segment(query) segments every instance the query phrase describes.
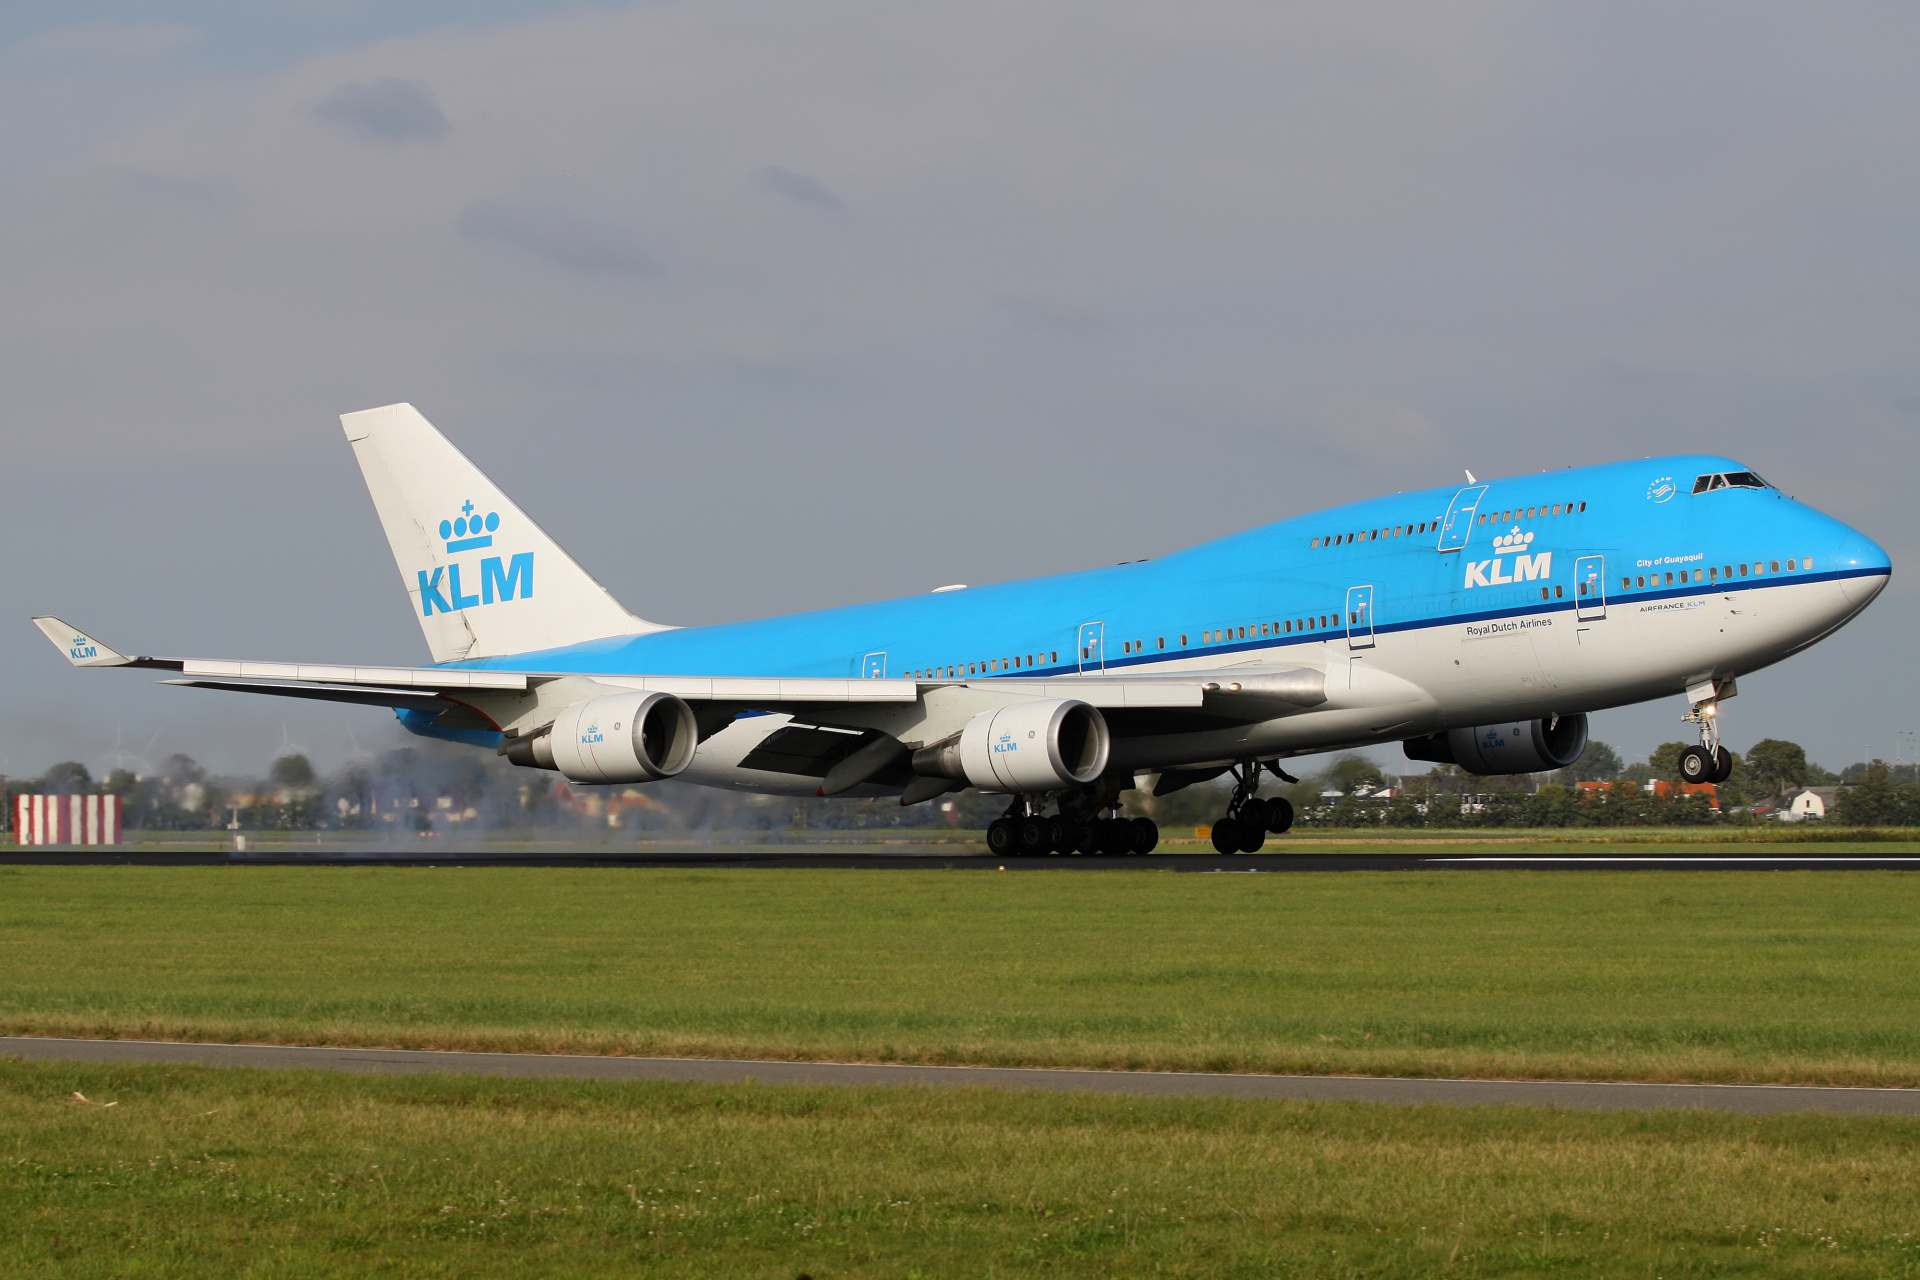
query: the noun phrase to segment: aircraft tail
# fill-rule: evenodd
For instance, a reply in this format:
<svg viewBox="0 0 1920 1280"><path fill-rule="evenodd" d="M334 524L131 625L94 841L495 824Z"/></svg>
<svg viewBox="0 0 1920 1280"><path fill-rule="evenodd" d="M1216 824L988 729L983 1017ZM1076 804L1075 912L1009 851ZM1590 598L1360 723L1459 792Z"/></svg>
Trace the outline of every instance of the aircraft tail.
<svg viewBox="0 0 1920 1280"><path fill-rule="evenodd" d="M352 445L434 662L442 663L543 650L611 636L640 634L668 629L630 614L409 403L344 414L340 420Z"/></svg>

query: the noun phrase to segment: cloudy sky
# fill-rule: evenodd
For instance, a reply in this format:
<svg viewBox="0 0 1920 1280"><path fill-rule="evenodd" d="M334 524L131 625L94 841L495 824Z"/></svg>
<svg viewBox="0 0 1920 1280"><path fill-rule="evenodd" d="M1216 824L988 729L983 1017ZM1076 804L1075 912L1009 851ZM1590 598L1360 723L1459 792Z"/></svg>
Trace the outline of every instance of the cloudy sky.
<svg viewBox="0 0 1920 1280"><path fill-rule="evenodd" d="M1131 3L1122 1L576 3L76 2L0 11L0 410L9 623L0 628L0 771L26 775L68 756L102 767L186 750L219 769L252 769L286 743L330 766L399 736L384 714L156 688L147 673L71 672L25 620L47 610L144 653L420 662L425 653L335 415L402 399L416 403L639 614L674 623L706 623L1139 558L1341 499L1682 449L1728 452L1912 560L1920 464L1920 7L1884 4ZM1724 716L1731 746L1784 735L1836 768L1917 731L1913 580L1901 577L1864 618L1808 654L1748 679ZM1596 732L1632 756L1679 735L1680 702L1598 716Z"/></svg>

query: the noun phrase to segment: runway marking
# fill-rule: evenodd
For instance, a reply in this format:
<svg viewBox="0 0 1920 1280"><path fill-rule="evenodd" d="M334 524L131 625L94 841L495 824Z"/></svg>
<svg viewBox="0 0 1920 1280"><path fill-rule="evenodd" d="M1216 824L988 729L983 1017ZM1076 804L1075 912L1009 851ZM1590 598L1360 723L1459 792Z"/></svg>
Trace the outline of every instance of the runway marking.
<svg viewBox="0 0 1920 1280"><path fill-rule="evenodd" d="M1309 1076L599 1056L467 1052L0 1036L0 1053L31 1060L109 1063L191 1063L204 1065L403 1074L444 1073L516 1077L856 1086L980 1087L1164 1097L1231 1097L1426 1105L1528 1105L1573 1110L1706 1110L1756 1114L1815 1112L1843 1114L1920 1115L1920 1089L1803 1086Z"/></svg>
<svg viewBox="0 0 1920 1280"><path fill-rule="evenodd" d="M1715 856L1644 854L1640 855L1514 855L1432 856L1425 860L1431 862L1462 863L1574 863L1583 864L1606 863L1784 863L1805 864L1813 862L1823 865L1838 863L1920 863L1920 856L1900 855L1722 855Z"/></svg>

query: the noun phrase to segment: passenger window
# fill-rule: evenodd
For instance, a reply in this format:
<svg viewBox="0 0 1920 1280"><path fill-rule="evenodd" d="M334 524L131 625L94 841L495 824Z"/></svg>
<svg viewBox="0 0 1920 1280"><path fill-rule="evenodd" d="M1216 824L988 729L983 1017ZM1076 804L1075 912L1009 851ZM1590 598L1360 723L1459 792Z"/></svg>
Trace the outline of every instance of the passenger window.
<svg viewBox="0 0 1920 1280"><path fill-rule="evenodd" d="M1810 571L1812 568L1812 562L1811 558L1803 558L1801 561L1801 567L1803 571Z"/></svg>
<svg viewBox="0 0 1920 1280"><path fill-rule="evenodd" d="M1188 644L1188 633L1181 633L1179 640L1181 647L1186 647Z"/></svg>
<svg viewBox="0 0 1920 1280"><path fill-rule="evenodd" d="M1743 577L1748 576L1749 569L1747 565L1743 563L1739 567L1739 576Z"/></svg>
<svg viewBox="0 0 1920 1280"><path fill-rule="evenodd" d="M1637 587L1643 588L1646 586L1644 577L1635 579Z"/></svg>
<svg viewBox="0 0 1920 1280"><path fill-rule="evenodd" d="M1164 636L1157 637L1157 650L1163 650L1166 648L1166 640Z"/></svg>
<svg viewBox="0 0 1920 1280"><path fill-rule="evenodd" d="M1780 571L1780 563L1776 560L1770 562L1769 572L1776 573Z"/></svg>
<svg viewBox="0 0 1920 1280"><path fill-rule="evenodd" d="M1291 633L1293 629L1292 624L1289 620L1283 623L1284 633Z"/></svg>
<svg viewBox="0 0 1920 1280"><path fill-rule="evenodd" d="M1588 505L1585 501L1579 502L1579 511L1583 514L1586 510Z"/></svg>
<svg viewBox="0 0 1920 1280"><path fill-rule="evenodd" d="M1787 560L1786 565L1788 571L1795 571L1796 567L1796 561L1791 558Z"/></svg>
<svg viewBox="0 0 1920 1280"><path fill-rule="evenodd" d="M1556 599L1563 598L1563 587L1557 584L1554 588L1554 596Z"/></svg>
<svg viewBox="0 0 1920 1280"><path fill-rule="evenodd" d="M1719 571L1717 567L1709 567L1708 574L1709 578L1712 579L1717 580L1719 575Z"/></svg>
<svg viewBox="0 0 1920 1280"><path fill-rule="evenodd" d="M1315 536L1310 543L1310 547L1316 548L1320 546L1320 539Z"/></svg>
<svg viewBox="0 0 1920 1280"><path fill-rule="evenodd" d="M1665 576L1665 585L1672 585L1674 581L1674 574L1671 572L1667 572Z"/></svg>

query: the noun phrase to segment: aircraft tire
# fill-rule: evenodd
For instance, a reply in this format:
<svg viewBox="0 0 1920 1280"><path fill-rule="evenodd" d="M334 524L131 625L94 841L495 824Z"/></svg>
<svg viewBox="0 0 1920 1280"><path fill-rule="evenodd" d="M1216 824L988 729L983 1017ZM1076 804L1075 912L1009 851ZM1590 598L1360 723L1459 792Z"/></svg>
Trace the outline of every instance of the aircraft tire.
<svg viewBox="0 0 1920 1280"><path fill-rule="evenodd" d="M1016 843L1021 856L1040 856L1050 851L1050 833L1048 820L1037 817L1029 817L1016 822Z"/></svg>
<svg viewBox="0 0 1920 1280"><path fill-rule="evenodd" d="M1100 852L1099 835L1099 824L1097 820L1074 824L1072 853L1080 855L1092 855Z"/></svg>
<svg viewBox="0 0 1920 1280"><path fill-rule="evenodd" d="M1133 837L1131 852L1138 855L1150 854L1157 845L1159 837L1157 824L1151 819L1143 816L1134 819L1132 823Z"/></svg>
<svg viewBox="0 0 1920 1280"><path fill-rule="evenodd" d="M1240 824L1241 830L1240 852L1249 854L1258 852L1263 846L1266 840L1267 834L1265 830L1244 822Z"/></svg>
<svg viewBox="0 0 1920 1280"><path fill-rule="evenodd" d="M1063 816L1056 815L1047 819L1048 837L1047 852L1056 855L1067 853L1074 849L1076 836L1075 825Z"/></svg>
<svg viewBox="0 0 1920 1280"><path fill-rule="evenodd" d="M1216 851L1222 854L1234 854L1239 853L1243 838L1242 826L1237 818L1229 816L1222 818L1214 823L1211 830L1211 841Z"/></svg>
<svg viewBox="0 0 1920 1280"><path fill-rule="evenodd" d="M1715 770L1714 775L1710 780L1716 784L1725 782L1730 778L1734 765L1731 753L1725 747L1717 747L1715 753Z"/></svg>
<svg viewBox="0 0 1920 1280"><path fill-rule="evenodd" d="M1711 781L1717 770L1717 762L1700 746L1684 748L1678 757L1677 770L1683 782L1687 784L1698 784Z"/></svg>
<svg viewBox="0 0 1920 1280"><path fill-rule="evenodd" d="M1284 798L1276 797L1268 802L1268 831L1273 834L1283 834L1289 830L1293 824L1295 813L1292 804Z"/></svg>
<svg viewBox="0 0 1920 1280"><path fill-rule="evenodd" d="M1247 799L1242 805L1237 816L1242 823L1252 828L1263 831L1267 829L1269 817L1269 802L1256 796Z"/></svg>
<svg viewBox="0 0 1920 1280"><path fill-rule="evenodd" d="M1099 852L1103 855L1112 856L1124 855L1132 852L1132 824L1124 819L1109 818L1097 823Z"/></svg>
<svg viewBox="0 0 1920 1280"><path fill-rule="evenodd" d="M986 841L989 852L997 856L1005 856L1014 852L1016 845L1016 837L1013 820L1008 818L1000 818L989 823L986 832Z"/></svg>

